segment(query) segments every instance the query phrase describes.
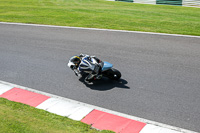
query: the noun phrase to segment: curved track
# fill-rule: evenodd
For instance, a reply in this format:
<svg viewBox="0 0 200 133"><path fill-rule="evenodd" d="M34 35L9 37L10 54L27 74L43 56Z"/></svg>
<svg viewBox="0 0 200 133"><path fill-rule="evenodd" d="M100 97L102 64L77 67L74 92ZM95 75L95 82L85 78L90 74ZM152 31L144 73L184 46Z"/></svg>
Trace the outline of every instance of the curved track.
<svg viewBox="0 0 200 133"><path fill-rule="evenodd" d="M110 31L102 31L75 29L26 26L0 24L0 80L9 82L37 89L41 91L47 92L90 104L106 108L131 115L183 128L195 131L200 132L200 79L200 39L193 37L183 37L163 35L158 35L135 33L130 33ZM115 67L121 71L122 75L122 80L118 82L105 79L98 81L93 85L84 84L81 79L79 80L67 66L68 60L73 54L86 53L92 55L94 54L103 60L111 62Z"/></svg>

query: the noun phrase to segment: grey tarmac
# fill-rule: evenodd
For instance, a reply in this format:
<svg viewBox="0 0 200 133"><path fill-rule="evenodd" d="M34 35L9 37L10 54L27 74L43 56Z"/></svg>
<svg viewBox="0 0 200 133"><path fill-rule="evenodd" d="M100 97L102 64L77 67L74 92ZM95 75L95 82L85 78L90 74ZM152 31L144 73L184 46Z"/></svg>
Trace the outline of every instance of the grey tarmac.
<svg viewBox="0 0 200 133"><path fill-rule="evenodd" d="M38 90L94 105L130 115L194 131L200 132L200 78L200 38L196 37L178 36L125 32L101 30L94 30L70 28L31 26L7 24L0 24L0 80L5 81L32 88L37 88ZM84 53L96 56L105 61L112 63L114 67L121 71L122 75L122 79L118 82L109 80L105 78L99 81L96 81L94 85L87 85L80 78L80 81L67 66L68 61L70 57L80 53Z"/></svg>

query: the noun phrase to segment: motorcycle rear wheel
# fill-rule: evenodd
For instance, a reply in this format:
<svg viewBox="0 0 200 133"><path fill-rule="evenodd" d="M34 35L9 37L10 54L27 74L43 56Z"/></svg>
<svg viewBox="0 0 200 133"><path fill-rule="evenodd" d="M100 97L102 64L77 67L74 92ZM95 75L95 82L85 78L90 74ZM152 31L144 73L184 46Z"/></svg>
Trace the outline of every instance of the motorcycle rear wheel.
<svg viewBox="0 0 200 133"><path fill-rule="evenodd" d="M117 69L113 68L110 69L105 72L104 71L104 76L108 77L110 79L115 80L119 80L121 78L121 74Z"/></svg>

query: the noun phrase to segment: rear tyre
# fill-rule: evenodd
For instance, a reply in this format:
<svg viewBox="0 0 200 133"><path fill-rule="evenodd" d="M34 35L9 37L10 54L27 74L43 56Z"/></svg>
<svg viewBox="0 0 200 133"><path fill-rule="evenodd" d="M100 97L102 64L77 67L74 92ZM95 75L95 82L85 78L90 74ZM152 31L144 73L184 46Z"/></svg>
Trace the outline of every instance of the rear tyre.
<svg viewBox="0 0 200 133"><path fill-rule="evenodd" d="M105 76L113 80L119 80L121 77L121 73L116 69L112 68L108 70L107 70L105 74Z"/></svg>

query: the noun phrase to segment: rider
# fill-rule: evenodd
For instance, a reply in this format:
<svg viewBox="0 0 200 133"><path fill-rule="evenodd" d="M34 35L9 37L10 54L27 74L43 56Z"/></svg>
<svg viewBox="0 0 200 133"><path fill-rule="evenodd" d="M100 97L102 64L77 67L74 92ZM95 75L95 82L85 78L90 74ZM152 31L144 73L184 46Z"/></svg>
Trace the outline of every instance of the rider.
<svg viewBox="0 0 200 133"><path fill-rule="evenodd" d="M97 74L94 70L95 69L95 65L96 65L101 62L102 61L98 59L98 58L94 56L90 56L85 54L81 54L78 56L74 56L70 58L68 65L75 73L75 75L81 77L81 76L85 71L85 73L89 73L88 75L85 79L86 83L87 81L88 83L93 81L95 75L98 78L102 77L101 76L101 72L100 68ZM96 64L95 63L96 61Z"/></svg>

